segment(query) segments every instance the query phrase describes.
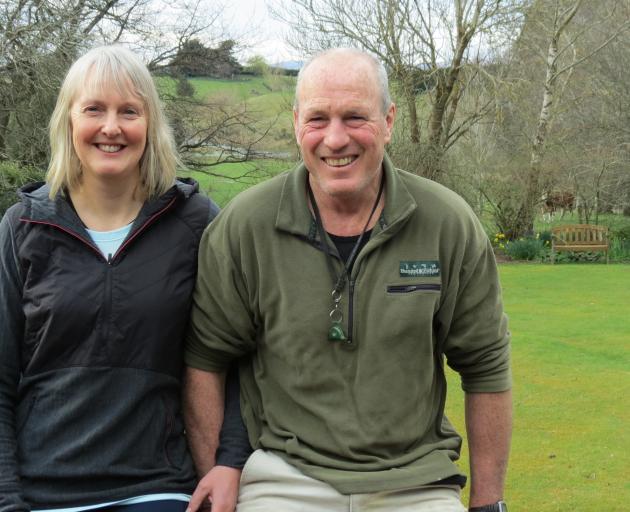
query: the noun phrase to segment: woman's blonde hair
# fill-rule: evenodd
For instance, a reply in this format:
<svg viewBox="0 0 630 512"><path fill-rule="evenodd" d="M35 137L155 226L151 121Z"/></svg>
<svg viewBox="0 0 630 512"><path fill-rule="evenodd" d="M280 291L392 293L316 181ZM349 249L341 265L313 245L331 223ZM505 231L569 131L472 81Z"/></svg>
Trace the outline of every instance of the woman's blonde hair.
<svg viewBox="0 0 630 512"><path fill-rule="evenodd" d="M135 54L121 46L113 45L94 48L74 62L67 74L61 87L49 125L49 133L51 149L51 157L46 178L50 188L50 197L54 198L58 194L74 188L80 184L81 164L73 146L71 120L71 108L80 91L91 89L102 91L114 87L121 95L131 93L142 99L147 118L147 129L146 146L140 161L140 186L148 198L162 194L173 185L177 168L180 164L171 130L164 115L154 82L147 68Z"/></svg>

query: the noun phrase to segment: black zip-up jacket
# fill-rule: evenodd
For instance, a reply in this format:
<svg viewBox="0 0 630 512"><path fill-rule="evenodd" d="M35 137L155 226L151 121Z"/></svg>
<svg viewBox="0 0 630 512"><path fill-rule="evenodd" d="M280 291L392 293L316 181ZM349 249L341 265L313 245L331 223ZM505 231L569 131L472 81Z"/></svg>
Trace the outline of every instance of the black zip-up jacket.
<svg viewBox="0 0 630 512"><path fill-rule="evenodd" d="M8 209L0 228L0 512L88 505L152 493L171 492L191 493L197 481L186 443L180 405L183 341L187 326L196 272L199 237L219 209L191 181L179 182L158 199L146 202L122 246L108 261L94 244L70 204L61 195L51 202L47 185L38 184L25 187L20 191L22 202ZM228 404L223 430L230 433L217 463L237 467L242 466L250 450L237 404Z"/></svg>

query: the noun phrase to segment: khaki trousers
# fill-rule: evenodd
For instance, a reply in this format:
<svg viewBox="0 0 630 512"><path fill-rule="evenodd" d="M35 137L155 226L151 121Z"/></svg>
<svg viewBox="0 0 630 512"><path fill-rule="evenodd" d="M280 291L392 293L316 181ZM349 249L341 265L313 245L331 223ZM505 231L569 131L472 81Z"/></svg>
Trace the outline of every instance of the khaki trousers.
<svg viewBox="0 0 630 512"><path fill-rule="evenodd" d="M308 477L276 455L262 450L256 450L250 457L243 470L236 512L467 512L460 500L459 486L427 486L411 489L361 494L343 495L324 482Z"/></svg>

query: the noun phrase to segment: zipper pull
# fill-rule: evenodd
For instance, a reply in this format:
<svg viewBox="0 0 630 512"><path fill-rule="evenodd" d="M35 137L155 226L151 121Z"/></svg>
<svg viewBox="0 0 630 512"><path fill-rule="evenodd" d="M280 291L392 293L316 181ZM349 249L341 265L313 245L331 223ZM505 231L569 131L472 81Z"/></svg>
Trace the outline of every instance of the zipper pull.
<svg viewBox="0 0 630 512"><path fill-rule="evenodd" d="M107 261L111 266L112 260L112 254L110 253L108 253Z"/></svg>

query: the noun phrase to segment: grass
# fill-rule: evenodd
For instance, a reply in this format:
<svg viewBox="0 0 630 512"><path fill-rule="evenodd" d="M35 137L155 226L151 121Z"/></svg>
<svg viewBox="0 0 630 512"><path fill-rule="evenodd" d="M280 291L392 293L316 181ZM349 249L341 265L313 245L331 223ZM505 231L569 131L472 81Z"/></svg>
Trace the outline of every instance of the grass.
<svg viewBox="0 0 630 512"><path fill-rule="evenodd" d="M228 111L236 112L246 109L251 119L255 119L256 123L250 122L243 128L247 136L251 136L251 128L257 128L258 134L267 133L257 148L279 153L290 153L295 146L293 130L292 111L293 95L295 84L295 77L270 74L262 77L241 75L233 79L219 79L204 77L193 77L188 79L194 90L196 99L204 101L211 105L217 105ZM155 77L156 83L162 94L174 95L176 91L176 80L166 76ZM208 115L206 111L198 115Z"/></svg>
<svg viewBox="0 0 630 512"><path fill-rule="evenodd" d="M249 100L253 98L269 96L285 90L292 92L295 78L288 77L276 77L240 76L237 80L227 79L212 79L201 77L189 79L195 90L197 95L201 97L206 97L228 92L241 100Z"/></svg>
<svg viewBox="0 0 630 512"><path fill-rule="evenodd" d="M514 430L506 497L512 512L535 510L539 512L582 511L626 511L630 500L630 483L627 476L630 441L630 414L627 402L630 391L630 340L627 317L630 300L630 267L621 265L508 265L500 267L506 309L513 338L514 403ZM460 432L464 433L463 398L456 375L451 372L447 413ZM464 449L461 465L467 469L467 453Z"/></svg>
<svg viewBox="0 0 630 512"><path fill-rule="evenodd" d="M208 195L221 207L225 206L236 194L255 184L268 179L278 173L293 167L294 163L278 160L268 159L270 160L258 160L240 163L225 163L210 167L204 172L200 171L179 173L183 176L190 176L199 181L200 189Z"/></svg>

